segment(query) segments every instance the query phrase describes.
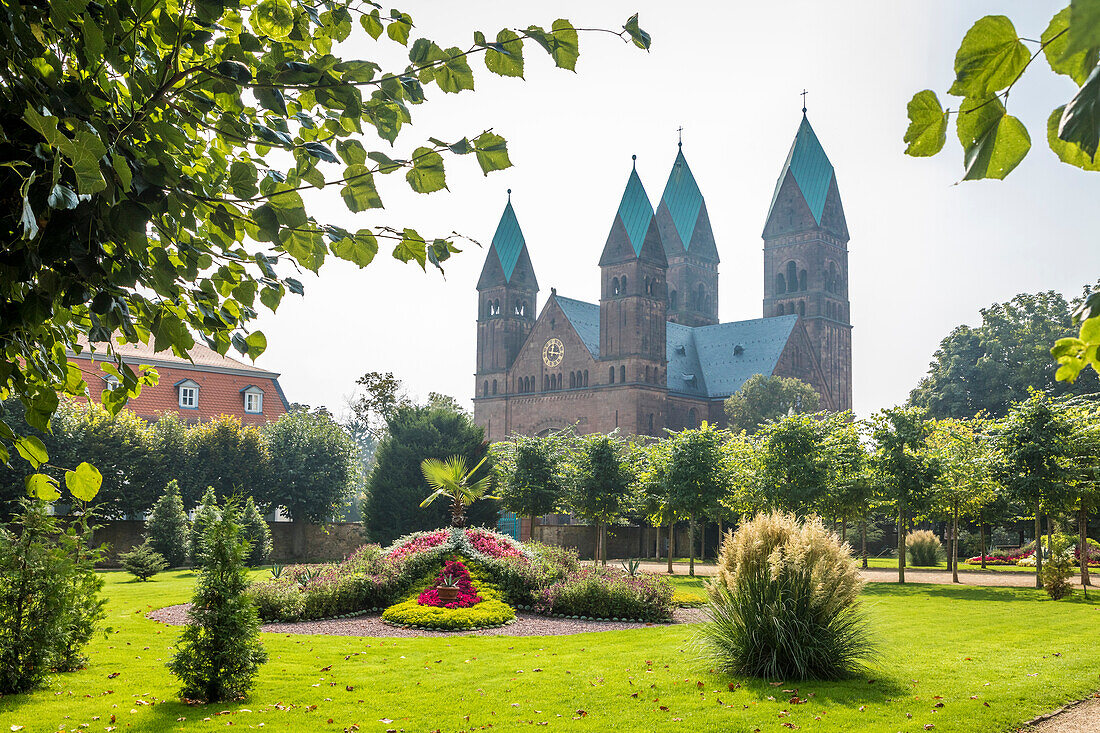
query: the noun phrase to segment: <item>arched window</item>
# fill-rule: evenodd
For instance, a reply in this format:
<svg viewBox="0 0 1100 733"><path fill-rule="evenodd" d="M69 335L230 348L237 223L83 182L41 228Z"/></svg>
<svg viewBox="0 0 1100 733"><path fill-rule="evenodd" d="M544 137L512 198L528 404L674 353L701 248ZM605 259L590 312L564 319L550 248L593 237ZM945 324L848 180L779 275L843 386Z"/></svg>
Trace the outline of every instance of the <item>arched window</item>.
<svg viewBox="0 0 1100 733"><path fill-rule="evenodd" d="M619 380L621 384L626 382L626 372L625 365L620 366Z"/></svg>
<svg viewBox="0 0 1100 733"><path fill-rule="evenodd" d="M678 294L674 289L670 295L670 307L673 311L677 308Z"/></svg>
<svg viewBox="0 0 1100 733"><path fill-rule="evenodd" d="M799 316L804 317L805 315L805 301L799 301L798 308Z"/></svg>
<svg viewBox="0 0 1100 733"><path fill-rule="evenodd" d="M798 289L798 276L796 263L793 260L787 263L787 270L786 277L789 289L793 292Z"/></svg>
<svg viewBox="0 0 1100 733"><path fill-rule="evenodd" d="M493 309L494 311L494 315L498 315L501 313L500 308L499 300L494 300Z"/></svg>
<svg viewBox="0 0 1100 733"><path fill-rule="evenodd" d="M492 394L496 396L498 389L498 384L497 380L494 379L492 382Z"/></svg>
<svg viewBox="0 0 1100 733"><path fill-rule="evenodd" d="M695 427L696 419L696 410L693 408L689 410L688 417L688 423L687 427Z"/></svg>
<svg viewBox="0 0 1100 733"><path fill-rule="evenodd" d="M576 388L576 373L571 371L570 375L569 384L570 388Z"/></svg>
<svg viewBox="0 0 1100 733"><path fill-rule="evenodd" d="M584 387L588 387L589 383L589 379L588 370L584 370L583 375L583 385Z"/></svg>
<svg viewBox="0 0 1100 733"><path fill-rule="evenodd" d="M781 303L776 306L776 315L780 316L784 315L784 305Z"/></svg>
<svg viewBox="0 0 1100 733"><path fill-rule="evenodd" d="M627 293L627 278L624 274L621 279L621 293L626 296Z"/></svg>
<svg viewBox="0 0 1100 733"><path fill-rule="evenodd" d="M783 294L786 292L786 288L784 275L781 273L777 275L776 284L776 294Z"/></svg>
<svg viewBox="0 0 1100 733"><path fill-rule="evenodd" d="M557 389L562 389L563 383L563 376L560 372L556 376Z"/></svg>
<svg viewBox="0 0 1100 733"><path fill-rule="evenodd" d="M609 369L609 373L608 384L615 384L615 369L612 365Z"/></svg>
<svg viewBox="0 0 1100 733"><path fill-rule="evenodd" d="M620 295L620 285L619 278L615 277L612 282L612 291L613 295Z"/></svg>
<svg viewBox="0 0 1100 733"><path fill-rule="evenodd" d="M799 291L807 291L807 274L806 270L802 270L799 274Z"/></svg>
<svg viewBox="0 0 1100 733"><path fill-rule="evenodd" d="M485 380L483 384L483 396L488 396L488 392L489 388L488 384L488 380Z"/></svg>
<svg viewBox="0 0 1100 733"><path fill-rule="evenodd" d="M543 386L543 391L550 391L550 375L544 375Z"/></svg>
<svg viewBox="0 0 1100 733"><path fill-rule="evenodd" d="M645 376L644 378L646 383L650 383L650 366L647 365L645 368Z"/></svg>

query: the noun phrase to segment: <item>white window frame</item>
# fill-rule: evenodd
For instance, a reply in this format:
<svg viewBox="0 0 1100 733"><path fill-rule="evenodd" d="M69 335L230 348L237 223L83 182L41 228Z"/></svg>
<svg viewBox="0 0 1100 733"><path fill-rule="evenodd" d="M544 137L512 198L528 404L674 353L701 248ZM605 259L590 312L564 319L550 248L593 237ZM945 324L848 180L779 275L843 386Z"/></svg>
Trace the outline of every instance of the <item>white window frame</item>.
<svg viewBox="0 0 1100 733"><path fill-rule="evenodd" d="M120 385L120 380L113 375L109 375L104 378L105 385L104 389L108 390L112 390L117 389Z"/></svg>
<svg viewBox="0 0 1100 733"><path fill-rule="evenodd" d="M179 394L178 399L179 403L179 407L186 409L197 409L198 387L191 385L181 385L179 388Z"/></svg>
<svg viewBox="0 0 1100 733"><path fill-rule="evenodd" d="M244 392L244 408L246 413L251 414L263 414L263 392L258 390L250 390ZM250 407L250 402L254 400L256 404L254 409Z"/></svg>

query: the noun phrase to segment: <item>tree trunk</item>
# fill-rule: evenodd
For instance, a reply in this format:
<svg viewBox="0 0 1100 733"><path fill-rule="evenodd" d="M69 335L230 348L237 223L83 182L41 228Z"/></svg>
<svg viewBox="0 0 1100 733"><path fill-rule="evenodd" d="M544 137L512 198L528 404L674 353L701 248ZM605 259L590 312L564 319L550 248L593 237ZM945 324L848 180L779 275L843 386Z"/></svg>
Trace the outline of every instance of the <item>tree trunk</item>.
<svg viewBox="0 0 1100 733"><path fill-rule="evenodd" d="M866 520L860 522L861 546L862 567L866 569L868 566L868 561L866 545Z"/></svg>
<svg viewBox="0 0 1100 733"><path fill-rule="evenodd" d="M1047 520L1047 550L1048 560L1053 560L1054 556L1053 551L1052 537L1053 531L1053 525L1054 521L1049 513L1046 518Z"/></svg>
<svg viewBox="0 0 1100 733"><path fill-rule="evenodd" d="M905 539L905 513L903 508L899 508L898 519L898 581L901 585L905 583L905 556L906 552Z"/></svg>
<svg viewBox="0 0 1100 733"><path fill-rule="evenodd" d="M607 527L606 523L601 523L600 528L600 559L602 565L606 566L607 562Z"/></svg>
<svg viewBox="0 0 1100 733"><path fill-rule="evenodd" d="M537 519L536 515L530 515L530 522L529 541L537 541L535 535L535 530Z"/></svg>
<svg viewBox="0 0 1100 733"><path fill-rule="evenodd" d="M845 514L841 519L841 542L842 544L846 542L847 521L847 517Z"/></svg>
<svg viewBox="0 0 1100 733"><path fill-rule="evenodd" d="M1089 576L1088 565L1087 522L1087 509L1083 500L1082 505L1079 511L1079 561L1082 587L1087 595L1087 587L1091 584Z"/></svg>
<svg viewBox="0 0 1100 733"><path fill-rule="evenodd" d="M718 521L718 547L717 552L720 556L722 545L724 541L724 525L723 521L720 516L717 521Z"/></svg>
<svg viewBox="0 0 1100 733"><path fill-rule="evenodd" d="M1035 580L1036 588L1042 588L1041 574L1042 570L1042 537L1041 514L1039 502L1036 500L1034 509L1035 517L1035 530L1034 555L1036 562L1036 567Z"/></svg>
<svg viewBox="0 0 1100 733"><path fill-rule="evenodd" d="M694 535L696 524L695 514L689 516L689 576L694 577L695 575L695 552Z"/></svg>
<svg viewBox="0 0 1100 733"><path fill-rule="evenodd" d="M953 509L952 528L951 553L950 562L952 570L953 583L959 583L958 570L958 519L959 511L958 502L955 502Z"/></svg>
<svg viewBox="0 0 1100 733"><path fill-rule="evenodd" d="M981 564L982 570L986 569L986 553L987 553L985 541L985 526L984 522L979 522L979 536Z"/></svg>
<svg viewBox="0 0 1100 733"><path fill-rule="evenodd" d="M706 524L705 519L700 526L699 549L698 556L701 562L705 560L705 546Z"/></svg>
<svg viewBox="0 0 1100 733"><path fill-rule="evenodd" d="M669 575L674 574L673 562L674 554L675 526L675 522L670 519L668 527L668 558L667 571Z"/></svg>

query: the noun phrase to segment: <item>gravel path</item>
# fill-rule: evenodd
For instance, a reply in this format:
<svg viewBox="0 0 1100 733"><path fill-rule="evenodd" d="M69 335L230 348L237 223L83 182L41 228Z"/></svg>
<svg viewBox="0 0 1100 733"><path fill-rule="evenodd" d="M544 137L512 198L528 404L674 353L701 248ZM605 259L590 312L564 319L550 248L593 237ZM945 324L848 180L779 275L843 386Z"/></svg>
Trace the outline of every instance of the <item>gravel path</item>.
<svg viewBox="0 0 1100 733"><path fill-rule="evenodd" d="M291 634L319 634L376 637L432 637L462 635L493 636L515 636L562 635L654 627L663 624L602 621L587 621L547 617L526 613L517 613L516 623L501 627L474 631L439 632L400 628L383 623L379 615L369 615L346 619L263 624L261 630L265 632ZM159 609L149 613L148 617L156 621L171 625L181 625L186 623L186 614L190 604L180 604ZM689 623L702 621L702 611L698 609L677 609L674 613L674 623Z"/></svg>
<svg viewBox="0 0 1100 733"><path fill-rule="evenodd" d="M1030 733L1100 733L1100 692L1092 697L1070 706L1033 725L1018 730Z"/></svg>

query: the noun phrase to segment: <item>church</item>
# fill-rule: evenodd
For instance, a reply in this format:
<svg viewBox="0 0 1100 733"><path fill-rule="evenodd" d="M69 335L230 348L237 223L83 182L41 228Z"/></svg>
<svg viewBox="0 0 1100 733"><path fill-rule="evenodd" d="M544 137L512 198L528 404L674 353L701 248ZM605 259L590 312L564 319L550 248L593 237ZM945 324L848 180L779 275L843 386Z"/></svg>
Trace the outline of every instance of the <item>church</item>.
<svg viewBox="0 0 1100 733"><path fill-rule="evenodd" d="M763 318L719 323L718 248L712 232L706 202L680 146L656 211L635 169L630 174L599 261L600 297L598 305L567 297L554 288L536 317L538 287L533 260L509 199L495 233L478 282L477 354L474 417L491 442L516 434L541 435L571 426L579 433L608 432L653 436L703 423L725 424L723 402L755 374L798 377L819 392L823 409L839 411L852 408L850 316L848 294L847 229L834 169L804 113L776 185L763 230L764 280Z"/></svg>

